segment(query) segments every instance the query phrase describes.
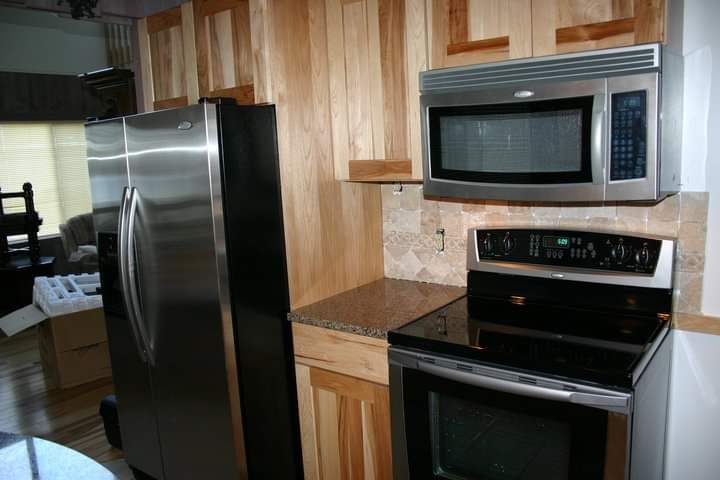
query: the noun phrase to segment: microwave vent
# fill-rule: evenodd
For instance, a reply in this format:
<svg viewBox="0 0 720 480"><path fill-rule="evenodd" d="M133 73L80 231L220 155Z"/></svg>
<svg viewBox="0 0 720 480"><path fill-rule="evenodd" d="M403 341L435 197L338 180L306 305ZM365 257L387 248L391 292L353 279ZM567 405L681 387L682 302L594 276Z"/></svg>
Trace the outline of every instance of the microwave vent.
<svg viewBox="0 0 720 480"><path fill-rule="evenodd" d="M455 92L483 87L502 86L515 83L528 82L590 79L638 73L659 72L661 64L660 58L661 50L660 43L587 52L507 61L426 71L420 74L420 88L423 93Z"/></svg>

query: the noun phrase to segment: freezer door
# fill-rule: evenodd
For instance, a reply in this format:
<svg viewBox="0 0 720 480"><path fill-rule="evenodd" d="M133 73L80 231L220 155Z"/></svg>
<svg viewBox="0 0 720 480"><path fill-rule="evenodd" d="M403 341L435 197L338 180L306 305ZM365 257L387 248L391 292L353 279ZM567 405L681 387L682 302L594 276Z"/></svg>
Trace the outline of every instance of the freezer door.
<svg viewBox="0 0 720 480"><path fill-rule="evenodd" d="M127 160L124 140L123 119L110 120L86 125L87 151L95 225L98 241L99 265L114 384L125 457L130 465L156 478L162 478L161 456L149 370L136 348L136 340L125 305L119 267L119 237L118 233L119 213L124 191L128 184Z"/></svg>
<svg viewBox="0 0 720 480"><path fill-rule="evenodd" d="M238 409L239 405L231 316L227 307L226 265L224 259L223 207L218 178L211 178L210 170L218 171L218 148L215 105L196 105L126 118L126 130L130 178L134 191L135 212L130 214L129 223L135 247L130 257L135 267L136 290L139 296L138 320L147 337L146 348L153 379L165 479L175 480L205 478L236 480L244 469L244 453Z"/></svg>
<svg viewBox="0 0 720 480"><path fill-rule="evenodd" d="M99 232L112 232L117 233L119 211L123 190L128 184L128 177L123 118L90 123L85 128L86 133L87 153L95 229Z"/></svg>

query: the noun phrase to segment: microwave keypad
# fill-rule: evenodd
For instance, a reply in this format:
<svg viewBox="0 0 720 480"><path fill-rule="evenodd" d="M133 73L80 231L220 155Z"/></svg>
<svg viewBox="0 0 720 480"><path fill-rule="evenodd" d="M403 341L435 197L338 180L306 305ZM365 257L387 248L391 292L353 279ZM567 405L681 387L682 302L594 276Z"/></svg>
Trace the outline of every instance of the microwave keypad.
<svg viewBox="0 0 720 480"><path fill-rule="evenodd" d="M646 176L647 155L646 134L646 91L635 91L612 94L611 110L612 114L611 125L611 168L610 177L611 181L642 178Z"/></svg>

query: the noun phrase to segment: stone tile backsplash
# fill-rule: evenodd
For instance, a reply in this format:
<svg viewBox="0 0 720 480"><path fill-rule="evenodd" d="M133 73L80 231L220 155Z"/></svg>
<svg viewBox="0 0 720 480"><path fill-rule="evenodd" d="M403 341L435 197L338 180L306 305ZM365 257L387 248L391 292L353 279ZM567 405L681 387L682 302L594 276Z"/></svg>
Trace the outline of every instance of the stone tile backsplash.
<svg viewBox="0 0 720 480"><path fill-rule="evenodd" d="M445 199L429 200L422 196L422 185L404 185L401 193L397 194L393 185L382 185L383 217L384 264L386 277L464 286L466 281L466 231L473 227L531 226L610 230L630 233L666 235L678 238L675 281L675 312L699 313L701 308L708 197L707 192L683 192L668 198L654 206L639 206L622 204L580 205L538 204L490 201L484 202L458 202ZM436 231L439 227L445 229L445 252L436 253Z"/></svg>

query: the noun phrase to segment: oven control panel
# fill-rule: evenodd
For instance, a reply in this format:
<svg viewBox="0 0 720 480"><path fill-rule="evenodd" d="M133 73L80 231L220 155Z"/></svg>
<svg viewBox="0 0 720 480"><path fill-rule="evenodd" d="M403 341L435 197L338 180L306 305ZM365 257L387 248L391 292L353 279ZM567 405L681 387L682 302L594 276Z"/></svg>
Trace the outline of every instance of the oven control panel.
<svg viewBox="0 0 720 480"><path fill-rule="evenodd" d="M473 232L476 236L477 255L480 260L489 260L596 269L625 272L654 273L662 244L661 240L618 234L562 230L526 229L480 229Z"/></svg>

